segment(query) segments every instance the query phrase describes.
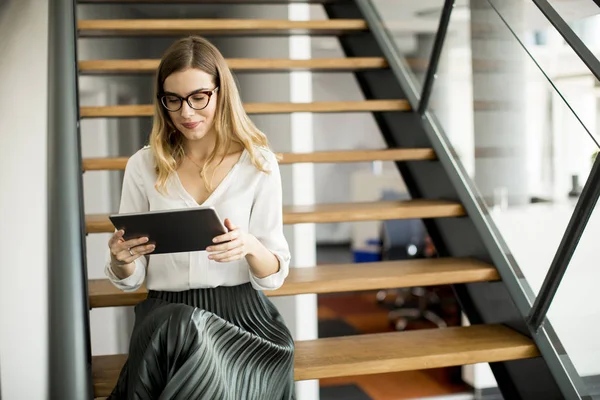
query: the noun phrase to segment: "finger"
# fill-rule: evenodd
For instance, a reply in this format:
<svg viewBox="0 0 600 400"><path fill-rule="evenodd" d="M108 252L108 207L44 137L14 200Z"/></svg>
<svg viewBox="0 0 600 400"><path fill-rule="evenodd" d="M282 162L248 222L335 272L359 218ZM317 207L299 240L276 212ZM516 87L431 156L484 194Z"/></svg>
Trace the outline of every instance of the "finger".
<svg viewBox="0 0 600 400"><path fill-rule="evenodd" d="M233 230L237 229L237 226L234 225L229 218L226 218L224 222L225 227L229 230Z"/></svg>
<svg viewBox="0 0 600 400"><path fill-rule="evenodd" d="M241 246L242 244L241 240L239 239L234 239L236 240L229 241L229 242L218 245L209 246L206 250L209 252L221 252L230 250Z"/></svg>
<svg viewBox="0 0 600 400"><path fill-rule="evenodd" d="M121 246L121 247L127 249L142 245L148 242L148 237L141 237L139 238L131 239L118 244Z"/></svg>
<svg viewBox="0 0 600 400"><path fill-rule="evenodd" d="M123 236L124 234L124 230L118 230L112 235L109 241L109 246L113 247L112 246L116 245Z"/></svg>
<svg viewBox="0 0 600 400"><path fill-rule="evenodd" d="M211 256L214 261L221 262L226 262L241 259L243 254L243 249L239 248L217 254L215 254Z"/></svg>
<svg viewBox="0 0 600 400"><path fill-rule="evenodd" d="M214 243L220 243L233 240L238 238L240 235L240 231L236 229L229 232L225 234L215 237L213 240Z"/></svg>
<svg viewBox="0 0 600 400"><path fill-rule="evenodd" d="M124 262L129 263L133 261L138 255L136 250L132 248L123 248L118 251L117 255L117 259L121 260Z"/></svg>
<svg viewBox="0 0 600 400"><path fill-rule="evenodd" d="M154 251L155 249L155 245L153 244L147 244L149 245L142 246L138 246L134 248L131 249L133 253L137 256L145 255L150 253Z"/></svg>
<svg viewBox="0 0 600 400"><path fill-rule="evenodd" d="M215 262L223 263L235 261L239 260L243 258L242 255L237 255L225 259L215 260Z"/></svg>
<svg viewBox="0 0 600 400"><path fill-rule="evenodd" d="M121 240L119 243L111 245L111 251L113 255L117 256L121 252L126 250L127 254L129 249L143 244L149 240L146 236L141 238L137 238L126 241Z"/></svg>
<svg viewBox="0 0 600 400"><path fill-rule="evenodd" d="M152 253L155 249L155 245L148 245L146 246L140 246L134 249L132 249L132 253L136 254L134 255L136 256L130 256L128 251L127 254L130 258L129 263L133 262L139 258Z"/></svg>
<svg viewBox="0 0 600 400"><path fill-rule="evenodd" d="M141 256L151 253L156 249L154 244L149 245L135 247L137 248L125 249L119 253L119 257L116 259L127 264L131 263Z"/></svg>

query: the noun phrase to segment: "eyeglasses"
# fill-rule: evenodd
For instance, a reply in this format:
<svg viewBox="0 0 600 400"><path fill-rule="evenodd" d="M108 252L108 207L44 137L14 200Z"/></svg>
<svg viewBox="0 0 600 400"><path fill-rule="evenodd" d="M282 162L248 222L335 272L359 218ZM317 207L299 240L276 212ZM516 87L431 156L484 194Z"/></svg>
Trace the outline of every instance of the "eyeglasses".
<svg viewBox="0 0 600 400"><path fill-rule="evenodd" d="M164 93L157 96L164 108L172 113L180 110L184 100L193 110L201 110L207 107L210 101L211 96L218 91L219 87L217 85L213 90L207 91L197 91L192 93L186 97L182 97L172 93Z"/></svg>

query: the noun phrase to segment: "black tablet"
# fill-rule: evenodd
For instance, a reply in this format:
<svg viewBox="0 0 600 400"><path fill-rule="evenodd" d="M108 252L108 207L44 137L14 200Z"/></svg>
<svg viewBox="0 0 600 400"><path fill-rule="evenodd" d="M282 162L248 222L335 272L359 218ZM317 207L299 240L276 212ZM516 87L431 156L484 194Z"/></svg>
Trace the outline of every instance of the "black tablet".
<svg viewBox="0 0 600 400"><path fill-rule="evenodd" d="M205 250L209 246L213 244L213 238L227 232L215 209L211 207L192 208L109 215L109 218L117 230L124 229L124 239L127 240L142 237L149 237L149 243L155 244L155 250L150 254L158 254L197 251Z"/></svg>

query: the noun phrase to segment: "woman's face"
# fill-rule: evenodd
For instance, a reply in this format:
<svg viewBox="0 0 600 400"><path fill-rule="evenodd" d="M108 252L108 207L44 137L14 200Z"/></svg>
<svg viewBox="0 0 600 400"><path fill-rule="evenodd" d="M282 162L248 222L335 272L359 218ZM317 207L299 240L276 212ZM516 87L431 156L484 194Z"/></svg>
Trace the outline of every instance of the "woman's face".
<svg viewBox="0 0 600 400"><path fill-rule="evenodd" d="M186 70L173 73L166 78L163 85L165 96L160 100L168 110L177 110L167 112L177 130L183 134L190 141L201 139L212 133L213 123L216 109L218 92L209 93L216 88L211 76L202 70L190 68Z"/></svg>

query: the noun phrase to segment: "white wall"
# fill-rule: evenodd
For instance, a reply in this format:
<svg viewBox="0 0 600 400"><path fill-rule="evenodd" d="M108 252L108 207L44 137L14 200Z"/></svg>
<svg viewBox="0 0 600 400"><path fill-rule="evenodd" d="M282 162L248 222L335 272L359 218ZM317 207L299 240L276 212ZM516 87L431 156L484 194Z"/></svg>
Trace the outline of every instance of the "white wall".
<svg viewBox="0 0 600 400"><path fill-rule="evenodd" d="M6 400L30 400L47 399L47 252L46 213L47 203L46 187L47 133L47 76L48 0L2 0L0 4L0 252L0 361L1 399Z"/></svg>

